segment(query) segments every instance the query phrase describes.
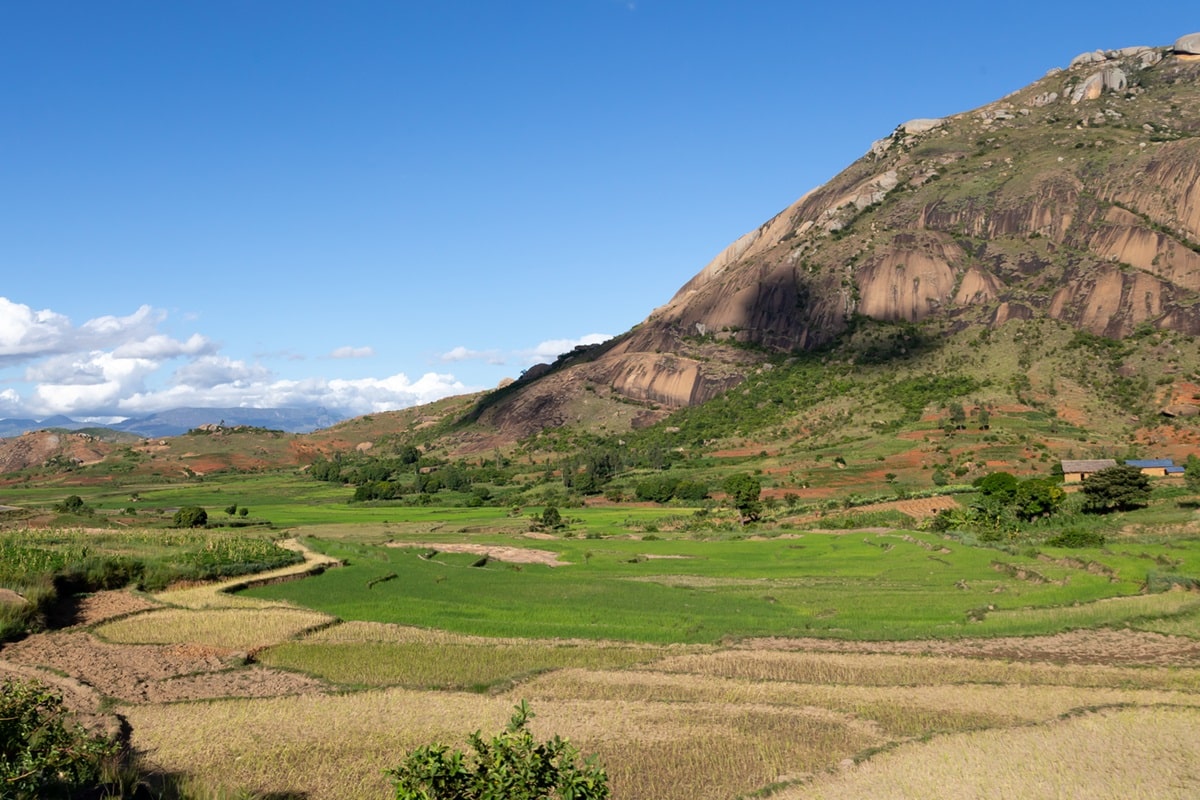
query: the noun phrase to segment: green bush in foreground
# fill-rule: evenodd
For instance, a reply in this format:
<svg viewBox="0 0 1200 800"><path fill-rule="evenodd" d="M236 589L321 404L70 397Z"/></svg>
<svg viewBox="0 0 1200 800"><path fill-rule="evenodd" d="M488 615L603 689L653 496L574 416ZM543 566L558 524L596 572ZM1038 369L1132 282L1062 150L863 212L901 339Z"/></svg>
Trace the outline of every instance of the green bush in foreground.
<svg viewBox="0 0 1200 800"><path fill-rule="evenodd" d="M578 762L579 751L560 736L538 745L527 728L531 713L523 700L517 707L505 731L485 742L477 731L467 738L475 754L470 756L441 744L426 745L411 751L399 767L385 772L393 778L396 800L554 800L603 800L609 797L606 772L590 760Z"/></svg>
<svg viewBox="0 0 1200 800"><path fill-rule="evenodd" d="M117 758L118 744L111 739L90 733L69 719L61 697L36 681L25 681L9 678L0 683L0 797L22 800L78 797L80 793L100 786L106 766Z"/></svg>

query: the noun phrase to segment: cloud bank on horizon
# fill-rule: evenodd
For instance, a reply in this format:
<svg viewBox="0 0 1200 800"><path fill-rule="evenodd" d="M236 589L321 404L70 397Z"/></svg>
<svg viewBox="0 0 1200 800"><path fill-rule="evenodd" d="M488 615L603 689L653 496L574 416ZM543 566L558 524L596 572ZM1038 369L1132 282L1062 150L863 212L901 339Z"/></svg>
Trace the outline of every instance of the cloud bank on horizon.
<svg viewBox="0 0 1200 800"><path fill-rule="evenodd" d="M413 380L403 372L381 377L287 379L260 363L222 356L219 344L198 332L180 339L163 332L169 314L144 304L128 316L105 315L74 325L68 317L49 309L37 310L0 295L0 386L0 418L65 416L100 419L136 416L179 407L324 407L353 415L394 410L484 388L468 385L452 374L430 371ZM592 333L580 339L555 339L508 355L497 350L475 350L461 346L439 357L442 362L483 360L488 363L528 365L554 358L578 345L601 342L610 337ZM358 361L375 356L374 347L344 345L331 350L326 358L339 361Z"/></svg>

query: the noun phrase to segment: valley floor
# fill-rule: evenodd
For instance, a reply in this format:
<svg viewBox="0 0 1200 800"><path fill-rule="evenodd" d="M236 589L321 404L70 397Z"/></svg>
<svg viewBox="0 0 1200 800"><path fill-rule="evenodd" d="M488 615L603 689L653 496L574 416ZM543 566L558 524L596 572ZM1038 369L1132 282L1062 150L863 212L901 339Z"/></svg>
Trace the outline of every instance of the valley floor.
<svg viewBox="0 0 1200 800"><path fill-rule="evenodd" d="M94 723L115 728L118 715L131 729L131 742L147 766L182 778L198 797L226 797L241 789L305 799L388 797L384 769L397 764L406 749L435 739L461 747L467 731L500 729L519 700L530 702L537 736L561 734L606 765L616 798L735 798L771 787L779 798L982 796L1124 798L1184 798L1200 792L1200 746L1193 734L1200 726L1200 640L1135 630L1084 630L1050 636L891 642L850 642L821 639L751 639L719 645L660 645L487 639L379 623L339 622L319 612L225 593L231 582L147 596L107 591L82 599L69 626L3 646L0 671L39 677L55 686ZM392 647L412 658L486 660L509 648L554 648L576 659L575 666L518 674L478 692L361 682L353 687L311 674L269 666L272 647L318 641L349 655L373 647ZM321 556L308 552L309 563L280 572L309 569Z"/></svg>

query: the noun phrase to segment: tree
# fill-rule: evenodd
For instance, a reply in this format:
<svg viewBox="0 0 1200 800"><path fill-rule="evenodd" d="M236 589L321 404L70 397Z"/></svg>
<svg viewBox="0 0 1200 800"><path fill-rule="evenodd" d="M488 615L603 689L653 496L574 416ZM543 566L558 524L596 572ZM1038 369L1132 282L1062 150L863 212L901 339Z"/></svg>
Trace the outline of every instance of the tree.
<svg viewBox="0 0 1200 800"><path fill-rule="evenodd" d="M635 495L638 500L660 503L665 503L672 499L679 483L678 479L667 475L655 475L637 483L635 487Z"/></svg>
<svg viewBox="0 0 1200 800"><path fill-rule="evenodd" d="M207 513L203 508L196 506L185 506L177 510L173 518L173 524L175 527L186 528L203 527L207 525Z"/></svg>
<svg viewBox="0 0 1200 800"><path fill-rule="evenodd" d="M1125 510L1145 504L1151 495L1150 479L1136 467L1128 465L1117 465L1092 474L1083 481L1082 491L1085 496L1084 509L1099 513L1106 513L1113 510Z"/></svg>
<svg viewBox="0 0 1200 800"><path fill-rule="evenodd" d="M118 744L110 738L91 734L69 719L62 697L38 682L6 678L0 685L0 796L17 800L36 800L90 796L101 783L106 766L114 764L119 752Z"/></svg>
<svg viewBox="0 0 1200 800"><path fill-rule="evenodd" d="M756 520L761 512L761 506L759 499L761 492L761 483L757 477L744 473L727 476L722 486L730 501L740 513L744 522Z"/></svg>
<svg viewBox="0 0 1200 800"><path fill-rule="evenodd" d="M238 509L238 515L243 518L247 517L249 513L249 509L243 506Z"/></svg>
<svg viewBox="0 0 1200 800"><path fill-rule="evenodd" d="M79 495L70 495L60 503L54 506L55 511L59 513L81 514L88 514L92 512L92 508L88 507Z"/></svg>
<svg viewBox="0 0 1200 800"><path fill-rule="evenodd" d="M238 509L238 504L234 503L224 509L224 512L229 516L233 516L237 513Z"/></svg>
<svg viewBox="0 0 1200 800"><path fill-rule="evenodd" d="M552 529L558 529L564 527L560 512L557 507L551 505L545 508L541 516L541 523L544 527Z"/></svg>
<svg viewBox="0 0 1200 800"><path fill-rule="evenodd" d="M949 422L953 425L955 429L960 430L965 428L966 418L966 414L964 408L960 402L954 402L949 405Z"/></svg>
<svg viewBox="0 0 1200 800"><path fill-rule="evenodd" d="M1018 480L1011 473L1000 471L976 479L973 484L984 497L992 498L1006 504L1015 497L1018 486Z"/></svg>
<svg viewBox="0 0 1200 800"><path fill-rule="evenodd" d="M1200 459L1194 454L1190 454L1185 462L1184 469L1184 478L1187 488L1192 491L1200 491Z"/></svg>
<svg viewBox="0 0 1200 800"><path fill-rule="evenodd" d="M1051 515L1059 509L1065 497L1065 491L1051 480L1038 478L1030 478L1018 484L1013 501L1017 516L1026 521L1039 517Z"/></svg>
<svg viewBox="0 0 1200 800"><path fill-rule="evenodd" d="M386 772L392 777L396 800L603 800L610 796L606 772L591 759L580 761L578 749L559 736L538 744L527 728L532 714L522 700L504 731L485 741L478 731L467 736L473 753L467 754L439 743L423 746L410 751L401 765Z"/></svg>

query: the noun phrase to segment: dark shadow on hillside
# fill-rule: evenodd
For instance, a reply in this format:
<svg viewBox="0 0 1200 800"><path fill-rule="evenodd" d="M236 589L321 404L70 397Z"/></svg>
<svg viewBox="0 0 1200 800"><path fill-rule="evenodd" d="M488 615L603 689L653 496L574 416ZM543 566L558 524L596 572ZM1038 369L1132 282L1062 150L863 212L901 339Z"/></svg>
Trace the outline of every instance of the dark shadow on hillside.
<svg viewBox="0 0 1200 800"><path fill-rule="evenodd" d="M881 365L910 362L938 349L941 345L941 339L919 324L904 322L885 322L863 317L856 317L851 320L849 329L840 337L834 348L860 365Z"/></svg>
<svg viewBox="0 0 1200 800"><path fill-rule="evenodd" d="M45 610L45 623L47 628L51 630L57 630L70 627L83 621L80 611L82 598L86 595L77 593L64 594L60 593L55 601Z"/></svg>

